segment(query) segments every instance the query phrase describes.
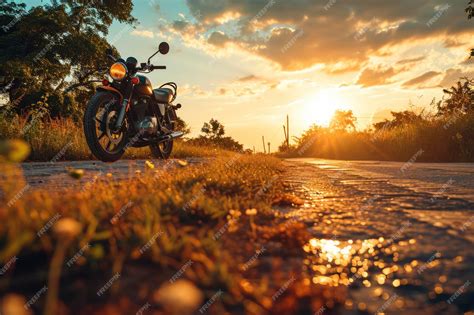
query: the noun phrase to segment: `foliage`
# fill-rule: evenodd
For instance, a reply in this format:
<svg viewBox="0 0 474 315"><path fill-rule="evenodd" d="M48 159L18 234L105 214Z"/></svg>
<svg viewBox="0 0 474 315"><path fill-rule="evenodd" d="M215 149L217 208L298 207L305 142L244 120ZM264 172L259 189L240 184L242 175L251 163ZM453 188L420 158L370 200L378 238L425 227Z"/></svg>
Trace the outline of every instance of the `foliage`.
<svg viewBox="0 0 474 315"><path fill-rule="evenodd" d="M195 145L202 146L206 146L217 147L222 149L240 152L244 151L243 150L243 145L239 143L231 137L225 136L225 126L215 119L211 119L209 122L205 122L201 130L203 134L196 138L188 140L189 142Z"/></svg>
<svg viewBox="0 0 474 315"><path fill-rule="evenodd" d="M204 123L202 129L201 127L201 132L204 133L204 137L211 139L218 139L222 137L225 133L225 129L224 127L218 120L211 118L212 119L208 122Z"/></svg>
<svg viewBox="0 0 474 315"><path fill-rule="evenodd" d="M177 118L175 121L175 127L174 125L175 130L183 132L186 135L190 134L191 130L189 126L187 124L182 118L178 117Z"/></svg>
<svg viewBox="0 0 474 315"><path fill-rule="evenodd" d="M474 0L469 0L468 6L465 10L468 15L468 19L470 19L474 17ZM471 57L474 57L474 49L471 49Z"/></svg>
<svg viewBox="0 0 474 315"><path fill-rule="evenodd" d="M390 120L386 119L383 121L375 123L373 126L376 131L380 131L386 129L390 129L402 127L410 124L419 123L424 121L423 113L417 113L411 110L406 110L404 111L396 112L392 111L391 114L394 117Z"/></svg>
<svg viewBox="0 0 474 315"><path fill-rule="evenodd" d="M468 15L468 19L470 19L474 17L474 0L469 0L468 6L465 10Z"/></svg>
<svg viewBox="0 0 474 315"><path fill-rule="evenodd" d="M13 2L3 2L0 6L0 24L4 25L4 29L0 34L0 76L2 80L0 87L9 93L10 100L17 99L19 95L26 94L24 99L15 108L16 112L20 114L27 112L31 103L36 103L44 94L49 94L50 104L50 113L53 117L68 116L76 109L78 101L84 101L84 96L80 92L76 95L62 95L69 84L73 84L77 87L85 86L91 88L91 82L99 78L98 68L106 67L108 62L104 56L104 50L110 46L106 39L108 28L114 20L127 23L133 23L135 19L131 15L133 5L131 0L121 1L120 6L112 1L63 0L59 5L46 5L32 7L28 11L25 4L17 4Z"/></svg>
<svg viewBox="0 0 474 315"><path fill-rule="evenodd" d="M328 128L313 126L296 139L296 145L289 150L284 151L283 156L308 156L324 158L350 159L391 160L407 161L421 149L423 153L418 157L418 161L441 162L449 162L474 161L474 108L473 103L472 80L464 79L451 88L444 90L446 97L443 101L437 102L437 114L427 114L423 111L419 112L408 110L397 112L392 112L392 119L387 119L373 125L373 129L360 132L347 132L348 128L342 128L351 124L333 124ZM344 121L339 114L337 120Z"/></svg>
<svg viewBox="0 0 474 315"><path fill-rule="evenodd" d="M451 114L458 112L464 114L474 111L474 89L473 91L474 81L467 79L463 79L457 82L457 84L449 89L444 89L443 92L447 94L448 98L438 106L438 115L442 115Z"/></svg>
<svg viewBox="0 0 474 315"><path fill-rule="evenodd" d="M352 111L353 110L346 110L348 111L340 110L336 110L332 119L330 123L330 128L336 131L351 131L349 130L355 131L356 127L355 126L357 120Z"/></svg>
<svg viewBox="0 0 474 315"><path fill-rule="evenodd" d="M0 139L6 139L21 138L28 142L32 150L29 160L34 161L69 160L88 160L93 158L84 138L84 133L82 129L82 120L77 122L71 119L57 119L51 118L38 110L37 114L32 114L27 117L13 116L7 118L0 114ZM178 140L174 144L172 157L176 158L195 157L207 157L221 155L225 156L231 153L212 146L208 147L204 146L199 146L190 142ZM149 148L132 148L125 153L125 158L150 158L151 154Z"/></svg>

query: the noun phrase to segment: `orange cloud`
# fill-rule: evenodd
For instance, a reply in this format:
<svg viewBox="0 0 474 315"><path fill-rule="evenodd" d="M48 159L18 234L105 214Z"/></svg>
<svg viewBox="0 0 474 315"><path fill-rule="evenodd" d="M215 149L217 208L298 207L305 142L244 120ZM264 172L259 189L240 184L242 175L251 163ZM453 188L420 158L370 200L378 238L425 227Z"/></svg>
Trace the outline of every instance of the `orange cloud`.
<svg viewBox="0 0 474 315"><path fill-rule="evenodd" d="M365 68L360 75L356 83L361 85L364 87L368 87L372 86L383 85L392 83L391 78L400 73L404 71L404 69L400 69L396 70L395 68L391 67L386 67L378 66L374 68Z"/></svg>
<svg viewBox="0 0 474 315"><path fill-rule="evenodd" d="M423 74L405 82L403 85L405 87L411 87L416 86L420 87L420 84L430 80L433 78L442 74L441 72L431 71L430 71Z"/></svg>

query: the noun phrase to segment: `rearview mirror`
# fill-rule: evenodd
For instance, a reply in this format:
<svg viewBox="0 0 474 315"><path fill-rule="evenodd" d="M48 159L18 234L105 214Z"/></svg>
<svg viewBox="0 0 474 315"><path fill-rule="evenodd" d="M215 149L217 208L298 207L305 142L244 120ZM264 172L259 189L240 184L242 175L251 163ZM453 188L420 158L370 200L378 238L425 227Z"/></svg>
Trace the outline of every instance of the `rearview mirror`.
<svg viewBox="0 0 474 315"><path fill-rule="evenodd" d="M168 43L166 42L161 42L159 45L159 52L164 55L166 55L168 53L170 48Z"/></svg>

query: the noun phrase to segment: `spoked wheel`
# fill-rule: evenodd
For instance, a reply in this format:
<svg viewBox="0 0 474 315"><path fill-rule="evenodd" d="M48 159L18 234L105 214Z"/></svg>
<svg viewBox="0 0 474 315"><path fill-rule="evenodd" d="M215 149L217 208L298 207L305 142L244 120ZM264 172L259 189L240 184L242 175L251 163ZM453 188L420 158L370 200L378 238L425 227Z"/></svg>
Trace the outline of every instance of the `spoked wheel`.
<svg viewBox="0 0 474 315"><path fill-rule="evenodd" d="M163 159L168 159L170 156L172 152L173 148L173 140L169 140L158 144L152 144L149 146L153 156L156 158ZM174 126L170 123L166 123L165 126L168 130L172 131Z"/></svg>
<svg viewBox="0 0 474 315"><path fill-rule="evenodd" d="M118 101L113 94L105 92L99 92L93 96L88 105L84 117L84 128L86 140L91 151L95 157L104 162L113 162L119 160L124 153L126 145L128 141L128 135L126 125L119 130L115 130L115 126L119 113Z"/></svg>

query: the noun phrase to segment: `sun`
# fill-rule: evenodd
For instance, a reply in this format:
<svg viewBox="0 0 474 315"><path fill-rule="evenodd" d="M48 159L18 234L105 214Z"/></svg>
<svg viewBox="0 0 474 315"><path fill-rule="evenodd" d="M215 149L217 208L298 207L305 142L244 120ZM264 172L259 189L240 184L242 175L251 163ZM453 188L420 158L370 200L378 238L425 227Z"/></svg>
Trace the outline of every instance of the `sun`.
<svg viewBox="0 0 474 315"><path fill-rule="evenodd" d="M309 96L305 102L304 109L304 122L309 125L316 124L322 126L329 126L331 120L336 110L340 110L348 108L344 99L340 94L337 89L324 89L326 90L321 90L314 94Z"/></svg>

